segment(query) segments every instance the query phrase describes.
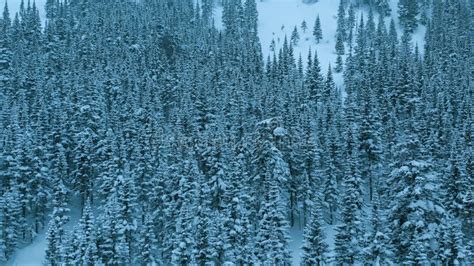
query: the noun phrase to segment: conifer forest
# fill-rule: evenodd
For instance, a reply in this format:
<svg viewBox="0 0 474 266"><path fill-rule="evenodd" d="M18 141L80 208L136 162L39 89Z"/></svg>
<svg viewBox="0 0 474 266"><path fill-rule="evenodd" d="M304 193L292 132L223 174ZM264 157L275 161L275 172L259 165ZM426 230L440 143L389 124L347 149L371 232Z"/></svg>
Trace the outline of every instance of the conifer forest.
<svg viewBox="0 0 474 266"><path fill-rule="evenodd" d="M0 265L203 265L316 265L474 265L474 2L470 0L39 0L0 0L0 131ZM294 12L276 12L277 8L287 4L311 14L304 19ZM261 29L277 26L273 33ZM277 19L290 21L283 25Z"/></svg>

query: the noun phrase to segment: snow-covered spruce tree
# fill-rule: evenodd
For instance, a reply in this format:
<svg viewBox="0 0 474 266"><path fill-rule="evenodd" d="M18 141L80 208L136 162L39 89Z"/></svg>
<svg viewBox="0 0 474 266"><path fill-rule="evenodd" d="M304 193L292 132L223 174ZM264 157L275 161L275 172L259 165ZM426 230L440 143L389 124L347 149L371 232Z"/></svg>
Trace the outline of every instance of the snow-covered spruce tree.
<svg viewBox="0 0 474 266"><path fill-rule="evenodd" d="M93 147L92 132L89 130L84 130L76 135L75 137L78 144L74 152L75 156L74 161L76 168L73 173L75 177L74 180L74 187L77 192L81 197L82 205L85 205L88 198L92 196L93 174L93 170L92 166L93 162Z"/></svg>
<svg viewBox="0 0 474 266"><path fill-rule="evenodd" d="M0 67L0 87L4 88L0 94L2 98L1 102L4 107L0 110L4 111L2 110L11 104L9 102L14 94L12 90L13 73L12 68L12 53L10 40L11 28L11 21L8 6L6 2L5 3L2 18L0 24L0 60L2 63Z"/></svg>
<svg viewBox="0 0 474 266"><path fill-rule="evenodd" d="M335 46L337 57L336 61L336 65L335 69L336 73L340 73L342 71L343 67L343 62L342 57L345 53L345 50L343 36L341 33L338 33L336 37L336 42Z"/></svg>
<svg viewBox="0 0 474 266"><path fill-rule="evenodd" d="M108 130L104 139L100 140L98 144L98 150L97 152L100 163L98 163L98 168L100 169L100 173L98 176L97 184L98 194L101 201L105 203L112 194L114 189L114 181L116 177L120 175L121 171L118 147L117 141L112 130Z"/></svg>
<svg viewBox="0 0 474 266"><path fill-rule="evenodd" d="M346 140L347 144L346 149L348 159L347 160L346 172L343 181L343 193L341 217L341 224L337 226L337 232L335 240L335 259L337 263L350 265L361 261L362 250L363 230L361 223L362 221L362 205L363 201L362 196L361 181L357 161L357 155L356 144L353 131L353 125L349 124Z"/></svg>
<svg viewBox="0 0 474 266"><path fill-rule="evenodd" d="M78 234L73 237L77 237L79 252L79 259L78 263L86 265L93 265L99 262L98 251L96 240L96 226L90 203L86 203L82 216L79 223Z"/></svg>
<svg viewBox="0 0 474 266"><path fill-rule="evenodd" d="M406 143L400 143L398 147L402 154L407 154L403 157L396 158L407 158L399 162L400 166L394 169L389 179L390 195L390 205L387 219L390 221L390 239L393 250L394 248L396 261L400 263L428 263L428 258L434 256L434 251L430 243L436 238L436 231L444 214L444 210L441 206L436 192L434 182L439 178L432 169L432 165L427 161L412 159L408 145L412 146L416 145L415 139Z"/></svg>
<svg viewBox="0 0 474 266"><path fill-rule="evenodd" d="M34 191L30 184L30 180L28 177L35 175L33 165L35 158L33 151L33 139L30 134L32 133L30 129L24 129L23 133L17 137L14 153L15 162L13 170L14 180L11 186L12 190L14 187L14 193L17 193L16 197L19 197L15 200L20 204L20 210L13 210L13 212L18 211L17 222L20 226L16 229L19 230L19 239L26 240L31 240L34 229L32 224L28 220L28 215L32 214L31 209L32 200L33 196L28 193Z"/></svg>
<svg viewBox="0 0 474 266"><path fill-rule="evenodd" d="M391 259L393 255L389 243L390 239L386 231L386 220L384 216L384 212L380 205L379 195L375 195L372 201L371 226L368 233L366 233L364 241L365 245L363 249L363 257L366 262L373 265L382 265L389 264L393 263Z"/></svg>
<svg viewBox="0 0 474 266"><path fill-rule="evenodd" d="M443 220L441 225L438 243L439 243L438 251L439 253L435 255L443 264L448 265L463 265L469 262L471 255L467 255L469 251L466 248L465 239L461 229L461 224L458 220L448 214Z"/></svg>
<svg viewBox="0 0 474 266"><path fill-rule="evenodd" d="M69 220L69 214L68 216L69 209L67 206L67 197L68 193L67 189L60 178L54 175L52 183L53 185L53 211L51 215L51 219L49 223L49 227L47 233L47 239L48 243L46 251L46 261L53 265L59 265L63 262L65 254L64 253L64 249L66 237L64 226Z"/></svg>
<svg viewBox="0 0 474 266"><path fill-rule="evenodd" d="M220 146L224 141L219 129L217 118L215 114L216 110L214 103L209 101L202 87L200 91L193 92L198 95L196 95L194 100L195 102L196 115L195 122L198 130L196 138L198 144L196 148L197 150L198 167L205 176L211 199L208 203L214 210L221 210L224 204L223 199L226 187L226 161L224 148Z"/></svg>
<svg viewBox="0 0 474 266"><path fill-rule="evenodd" d="M4 252L1 252L0 255L0 261L1 263L5 263L7 262L7 258ZM5 244L3 239L0 239L0 250L4 251L6 248ZM0 234L4 235L3 234L3 229L0 225ZM2 199L0 197L0 203L2 203Z"/></svg>
<svg viewBox="0 0 474 266"><path fill-rule="evenodd" d="M236 158L231 167L231 174L229 186L226 194L229 201L225 214L224 223L225 240L224 251L226 262L231 262L239 265L250 264L255 260L253 253L253 227L250 222L249 217L249 212L246 207L250 205L250 202L248 172L246 171L244 151L238 151Z"/></svg>
<svg viewBox="0 0 474 266"><path fill-rule="evenodd" d="M389 16L391 11L390 5L388 0L374 0L374 5L377 11L383 16Z"/></svg>
<svg viewBox="0 0 474 266"><path fill-rule="evenodd" d="M178 214L172 222L176 224L174 233L171 240L172 255L171 259L173 263L180 264L187 264L192 262L192 254L195 244L193 235L195 235L195 228L193 224L195 204L194 201L198 198L197 187L198 189L197 182L204 179L197 166L197 162L192 158L191 154L188 154L185 161L181 163L182 167L180 173L178 173L179 182L174 196L177 201L175 207Z"/></svg>
<svg viewBox="0 0 474 266"><path fill-rule="evenodd" d="M327 262L328 254L328 245L326 242L326 237L324 233L323 223L324 219L323 219L321 203L320 204L321 199L316 198L316 201L312 204L311 209L311 214L309 219L305 227L304 234L304 243L302 248L303 252L302 263L304 265L325 265Z"/></svg>
<svg viewBox="0 0 474 266"><path fill-rule="evenodd" d="M264 264L288 264L291 257L288 247L289 236L288 235L288 224L285 213L284 188L289 176L288 164L283 160L281 152L276 146L279 138L283 138L285 130L278 126L277 120L272 118L258 123L257 128L257 134L255 152L255 158L253 162L255 169L255 176L253 181L256 185L256 190L261 192L254 194L255 199L260 199L262 203L258 206L258 223L255 242L255 253L258 261Z"/></svg>
<svg viewBox="0 0 474 266"><path fill-rule="evenodd" d="M290 40L291 40L291 44L294 46L297 46L300 40L300 35L296 26L295 26L293 31L292 32Z"/></svg>
<svg viewBox="0 0 474 266"><path fill-rule="evenodd" d="M176 264L185 265L191 263L192 259L192 248L194 244L193 241L191 224L188 222L192 220L192 211L191 206L188 206L189 203L185 202L181 208L179 213L179 217L176 221L177 225L175 237L176 241L175 247L172 252L172 262Z"/></svg>
<svg viewBox="0 0 474 266"><path fill-rule="evenodd" d="M142 224L138 239L138 262L142 264L148 265L157 264L160 260L160 255L158 251L158 247L157 238L154 231L154 223L152 214L147 214L145 217L144 223Z"/></svg>
<svg viewBox="0 0 474 266"><path fill-rule="evenodd" d="M418 23L417 16L419 12L419 5L417 1L404 0L400 0L398 3L398 10L400 23L402 24L404 28L407 32L411 33L416 29L417 23Z"/></svg>
<svg viewBox="0 0 474 266"><path fill-rule="evenodd" d="M304 34L305 33L306 33L307 28L308 30L307 22L304 20L303 20L300 26Z"/></svg>
<svg viewBox="0 0 474 266"><path fill-rule="evenodd" d="M382 146L380 133L382 126L381 126L379 110L374 90L364 89L361 94L363 103L360 116L362 120L358 129L359 149L359 156L361 167L361 174L368 187L369 200L372 200L378 179L380 176L380 166L382 162L381 158Z"/></svg>
<svg viewBox="0 0 474 266"><path fill-rule="evenodd" d="M195 238L195 245L193 248L193 260L195 264L201 265L205 265L211 262L212 256L210 249L209 238L210 218L210 211L208 207L204 206L197 206L196 221L196 230L194 238Z"/></svg>
<svg viewBox="0 0 474 266"><path fill-rule="evenodd" d="M349 5L347 21L348 40L347 40L349 45L352 45L352 40L353 42L352 35L353 35L352 33L354 30L355 25L356 27L356 16L355 12L356 12L354 5L352 3Z"/></svg>
<svg viewBox="0 0 474 266"><path fill-rule="evenodd" d="M325 204L329 213L329 223L332 224L335 222L339 203L338 196L338 183L342 178L344 170L343 147L344 140L341 135L342 109L341 98L334 82L331 65L329 65L325 81L322 92L321 105L324 109L321 113L322 125L318 127L318 131L322 133L320 137L320 142L324 143L325 147L321 151L320 157L323 171L323 192Z"/></svg>
<svg viewBox="0 0 474 266"><path fill-rule="evenodd" d="M288 249L289 236L288 233L288 223L284 214L282 206L283 202L279 195L281 192L278 184L274 180L269 189L264 204L259 214L262 216L259 224L255 241L256 241L256 256L261 263L265 265L287 265L290 263L291 255Z"/></svg>
<svg viewBox="0 0 474 266"><path fill-rule="evenodd" d="M118 244L118 237L117 222L114 218L117 214L118 211L115 197L111 197L103 207L104 211L98 219L98 223L99 227L98 231L97 244L100 254L99 254L101 262L105 264L115 264L119 262L118 254L116 248Z"/></svg>
<svg viewBox="0 0 474 266"><path fill-rule="evenodd" d="M337 19L337 21L336 38L339 34L343 41L346 41L347 39L347 29L345 4L345 0L340 0L338 8Z"/></svg>
<svg viewBox="0 0 474 266"><path fill-rule="evenodd" d="M71 233L67 235L67 237L65 249L65 255L64 262L67 264L80 264L83 262L81 261L82 251L80 245L80 240L81 242L79 228L76 226Z"/></svg>
<svg viewBox="0 0 474 266"><path fill-rule="evenodd" d="M116 191L114 197L115 197L118 211L116 214L116 228L118 235L118 239L119 243L116 247L120 263L133 263L133 259L135 258L136 228L136 213L135 211L137 206L136 199L136 188L134 180L127 165L125 167L123 176L118 176L114 185Z"/></svg>
<svg viewBox="0 0 474 266"><path fill-rule="evenodd" d="M442 179L443 194L442 197L444 201L444 205L447 210L453 216L458 219L462 219L466 217L469 207L469 185L468 178L466 174L461 167L462 161L461 154L454 154L455 151L460 149L455 147L451 153L449 163L449 170Z"/></svg>
<svg viewBox="0 0 474 266"><path fill-rule="evenodd" d="M397 89L393 93L394 109L396 118L394 122L395 132L392 162L389 166L392 170L387 181L388 192L386 192L388 205L387 220L390 226L390 240L394 255L395 263L418 264L428 263L435 256L437 241L436 235L446 211L442 206L440 186L441 176L434 163L433 157L427 155L430 148L422 142L425 138L427 115L425 111L426 105L420 97L419 87L410 75L414 66L411 55L410 37L405 33L399 48L399 61L398 76L395 83Z"/></svg>
<svg viewBox="0 0 474 266"><path fill-rule="evenodd" d="M19 195L18 186L13 180L10 184L10 189L4 194L2 198L4 205L2 205L2 220L1 218L2 226L2 242L5 248L3 251L5 257L8 258L13 254L18 244L18 242L21 237L20 223L21 211L22 213L21 205L19 201Z"/></svg>
<svg viewBox="0 0 474 266"><path fill-rule="evenodd" d="M209 249L211 257L211 263L218 265L222 265L225 260L225 239L221 238L224 235L223 226L224 219L222 214L218 212L214 211L214 213L211 213L211 217L209 227Z"/></svg>
<svg viewBox="0 0 474 266"><path fill-rule="evenodd" d="M210 196L210 190L207 184L204 180L199 180L196 182L197 188L195 189L199 192L198 197L195 201L195 206L196 212L194 220L195 227L194 240L194 246L192 252L193 260L195 264L201 265L205 265L211 262L213 258L212 255L210 240L210 231L213 215L209 202L210 204L209 194Z"/></svg>
<svg viewBox="0 0 474 266"><path fill-rule="evenodd" d="M321 73L321 69L318 56L316 52L312 58L310 53L308 56L308 60L312 62L310 64L308 61L308 65L306 79L306 84L308 91L308 95L310 102L310 107L314 113L317 111L317 104L320 99L324 84L324 80Z"/></svg>
<svg viewBox="0 0 474 266"><path fill-rule="evenodd" d="M315 23L313 29L313 35L316 41L316 43L318 43L322 40L323 36L319 14L318 15L315 21Z"/></svg>
<svg viewBox="0 0 474 266"><path fill-rule="evenodd" d="M207 151L209 157L210 155L210 178L208 182L209 189L209 193L211 197L210 205L216 210L222 210L224 205L224 196L227 185L226 175L227 169L227 162L225 156L225 147L219 147L220 145L221 144L210 144L210 147ZM223 144L223 138L215 137L213 141L219 142L219 139L222 139ZM213 147L217 145L218 147L215 148Z"/></svg>
<svg viewBox="0 0 474 266"><path fill-rule="evenodd" d="M325 158L329 161L327 165L326 169L324 169L324 173L325 179L323 185L323 197L325 208L327 209L328 217L329 224L333 224L336 222L337 212L339 205L340 201L337 196L339 191L338 187L337 178L335 174L336 170L334 165L327 156L322 157Z"/></svg>
<svg viewBox="0 0 474 266"><path fill-rule="evenodd" d="M47 245L45 253L45 259L49 265L60 265L62 256L60 248L62 247L62 244L57 240L61 239L58 236L57 220L53 218L49 224L46 240L47 238Z"/></svg>

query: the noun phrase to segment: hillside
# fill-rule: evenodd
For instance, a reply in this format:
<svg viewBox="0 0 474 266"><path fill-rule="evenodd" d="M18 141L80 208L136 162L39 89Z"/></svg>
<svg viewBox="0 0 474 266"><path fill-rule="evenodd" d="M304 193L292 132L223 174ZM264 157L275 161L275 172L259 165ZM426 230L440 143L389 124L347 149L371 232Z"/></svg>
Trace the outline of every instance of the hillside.
<svg viewBox="0 0 474 266"><path fill-rule="evenodd" d="M470 265L474 264L473 197L473 100L472 77L474 13L471 0L163 0L114 0L28 1L10 0L0 20L0 265L412 265Z"/></svg>

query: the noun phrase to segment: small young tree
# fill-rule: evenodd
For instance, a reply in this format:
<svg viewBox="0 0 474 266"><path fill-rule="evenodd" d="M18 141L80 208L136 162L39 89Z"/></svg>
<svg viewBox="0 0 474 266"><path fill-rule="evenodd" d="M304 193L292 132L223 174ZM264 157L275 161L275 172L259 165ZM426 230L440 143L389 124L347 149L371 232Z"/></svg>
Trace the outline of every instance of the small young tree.
<svg viewBox="0 0 474 266"><path fill-rule="evenodd" d="M291 42L293 46L297 46L299 42L300 38L300 37L297 27L295 26L291 36Z"/></svg>
<svg viewBox="0 0 474 266"><path fill-rule="evenodd" d="M305 20L303 20L301 24L301 28L303 31L303 33L306 33L307 28L307 24Z"/></svg>
<svg viewBox="0 0 474 266"><path fill-rule="evenodd" d="M313 35L316 41L316 43L320 43L321 39L322 41L323 35L321 25L319 14L316 19L315 24L313 30Z"/></svg>

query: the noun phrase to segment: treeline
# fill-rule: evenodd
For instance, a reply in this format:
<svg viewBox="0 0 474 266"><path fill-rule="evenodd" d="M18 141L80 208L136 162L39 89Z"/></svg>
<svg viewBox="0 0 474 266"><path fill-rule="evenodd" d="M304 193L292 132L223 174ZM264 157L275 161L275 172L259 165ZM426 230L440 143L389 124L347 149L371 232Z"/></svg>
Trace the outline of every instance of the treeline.
<svg viewBox="0 0 474 266"><path fill-rule="evenodd" d="M291 41L285 41L282 49L264 61L257 32L258 15L255 0L223 0L223 31L214 28L212 0L142 0L138 2L123 0L47 0L44 28L34 4L23 4L12 20L6 5L0 25L0 263L6 262L20 246L30 243L41 230L47 228L46 265L65 265L238 264L290 265L289 227L304 226L303 265L350 265L356 263L426 265L431 263L470 265L473 261L473 104L473 3L465 0L435 0L402 9L413 1L400 1L400 18L406 31L399 37L394 21L385 25L386 1L341 1L338 16L337 47L338 63L323 74L315 49L304 59L295 55ZM416 46L410 39L419 17L427 27L425 48ZM82 217L73 231L66 230L71 206L80 205ZM336 225L335 249L330 251L325 233L326 225ZM332 71L343 72L345 88L335 86ZM367 17L357 15L360 4L370 8Z"/></svg>

